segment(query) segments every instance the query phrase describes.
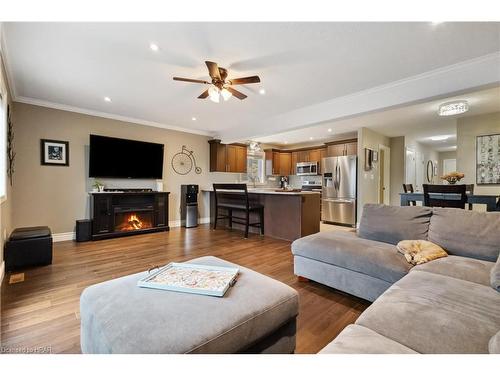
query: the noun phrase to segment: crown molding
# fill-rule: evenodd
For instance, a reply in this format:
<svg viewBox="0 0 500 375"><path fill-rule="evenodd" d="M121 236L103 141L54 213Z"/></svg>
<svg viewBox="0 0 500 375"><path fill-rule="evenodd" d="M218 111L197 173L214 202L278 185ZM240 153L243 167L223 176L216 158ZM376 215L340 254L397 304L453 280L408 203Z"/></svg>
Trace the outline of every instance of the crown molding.
<svg viewBox="0 0 500 375"><path fill-rule="evenodd" d="M225 143L237 142L243 139L249 139L269 136L278 133L284 133L327 122L345 119L426 101L473 89L493 85L500 83L500 52L496 52L457 63L357 92L309 106L300 108L274 116L260 123L258 128L245 126L225 132L221 132L214 135Z"/></svg>
<svg viewBox="0 0 500 375"><path fill-rule="evenodd" d="M77 113L120 121L135 124L160 128L175 131L206 136L213 136L213 132L196 129L192 129L169 125L151 121L125 116L83 108L37 99L21 96L15 96L12 101L16 102L33 105L60 110Z"/></svg>

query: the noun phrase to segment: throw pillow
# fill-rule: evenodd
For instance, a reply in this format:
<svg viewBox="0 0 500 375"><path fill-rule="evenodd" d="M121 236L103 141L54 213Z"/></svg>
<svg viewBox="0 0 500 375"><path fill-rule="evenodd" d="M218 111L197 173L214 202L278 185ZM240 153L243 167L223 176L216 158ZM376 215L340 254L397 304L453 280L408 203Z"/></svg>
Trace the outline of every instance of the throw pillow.
<svg viewBox="0 0 500 375"><path fill-rule="evenodd" d="M439 246L431 242L424 240L403 240L398 243L397 246L398 251L403 254L408 262L414 265L422 264L439 258L446 257L447 255L446 251Z"/></svg>

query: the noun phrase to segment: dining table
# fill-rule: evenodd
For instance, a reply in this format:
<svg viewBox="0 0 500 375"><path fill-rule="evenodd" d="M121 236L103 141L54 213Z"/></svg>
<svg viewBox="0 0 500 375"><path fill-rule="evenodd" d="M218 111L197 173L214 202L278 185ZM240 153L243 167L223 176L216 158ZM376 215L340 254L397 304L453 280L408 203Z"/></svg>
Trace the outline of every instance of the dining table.
<svg viewBox="0 0 500 375"><path fill-rule="evenodd" d="M471 194L467 194L467 204L482 204L486 205L486 211L495 211L499 210L497 203L500 195ZM400 206L409 206L412 201L417 201L424 202L424 192L415 192L411 193L409 192L407 193L400 193ZM439 198L436 196L445 196L446 194L446 199L454 199L455 195L457 197L455 199L460 199L460 194L451 194L429 193L435 198Z"/></svg>

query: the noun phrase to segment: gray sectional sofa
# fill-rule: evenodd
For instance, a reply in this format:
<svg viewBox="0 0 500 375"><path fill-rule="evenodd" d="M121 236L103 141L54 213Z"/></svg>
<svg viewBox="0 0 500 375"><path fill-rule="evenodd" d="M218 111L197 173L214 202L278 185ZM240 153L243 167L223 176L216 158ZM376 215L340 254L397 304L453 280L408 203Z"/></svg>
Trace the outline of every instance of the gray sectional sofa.
<svg viewBox="0 0 500 375"><path fill-rule="evenodd" d="M322 232L296 240L292 245L295 274L374 302L358 319L354 324L348 326L320 353L500 353L500 213L482 213L456 209L417 207L400 207L369 204L365 205L358 232ZM426 239L443 247L449 256L416 266L407 263L403 255L398 253L396 244L403 239Z"/></svg>

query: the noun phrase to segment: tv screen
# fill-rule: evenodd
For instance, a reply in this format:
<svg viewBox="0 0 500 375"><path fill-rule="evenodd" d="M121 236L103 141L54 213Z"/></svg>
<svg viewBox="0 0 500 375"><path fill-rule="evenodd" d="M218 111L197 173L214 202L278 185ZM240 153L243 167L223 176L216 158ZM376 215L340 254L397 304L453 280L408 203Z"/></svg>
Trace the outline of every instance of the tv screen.
<svg viewBox="0 0 500 375"><path fill-rule="evenodd" d="M161 179L163 170L164 144L159 144L95 135L90 134L90 141L89 166L89 177L127 178L148 179Z"/></svg>

